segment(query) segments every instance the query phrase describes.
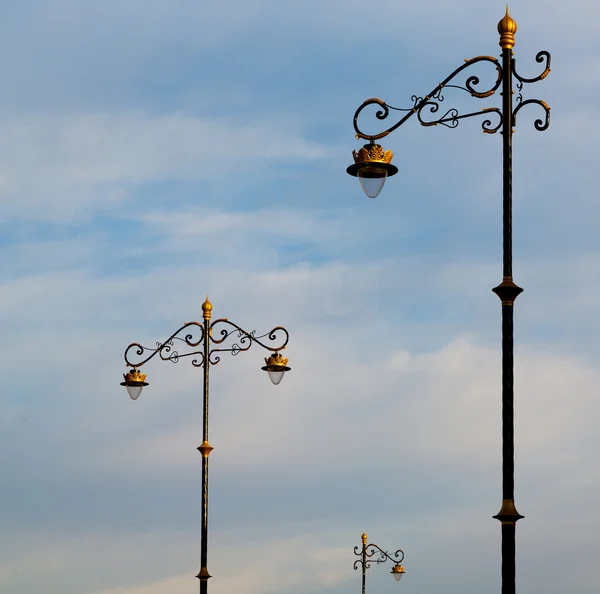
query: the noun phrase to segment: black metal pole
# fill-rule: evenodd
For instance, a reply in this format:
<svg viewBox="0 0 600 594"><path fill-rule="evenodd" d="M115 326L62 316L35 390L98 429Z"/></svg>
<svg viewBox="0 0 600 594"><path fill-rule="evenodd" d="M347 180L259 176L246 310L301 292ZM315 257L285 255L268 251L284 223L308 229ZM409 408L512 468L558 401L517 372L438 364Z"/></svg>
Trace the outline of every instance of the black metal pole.
<svg viewBox="0 0 600 594"><path fill-rule="evenodd" d="M361 539L362 537L362 594L365 594L366 590L366 575L367 563L366 559L367 539L368 538L366 533L363 533Z"/></svg>
<svg viewBox="0 0 600 594"><path fill-rule="evenodd" d="M207 568L208 532L208 469L209 455L213 449L208 442L209 400L210 338L210 322L212 305L207 300L203 305L203 316L204 320L203 331L203 367L204 371L203 382L203 444L197 448L202 455L202 491L201 514L201 565L200 570L197 576L200 581L200 594L207 594L208 579L211 577Z"/></svg>
<svg viewBox="0 0 600 594"><path fill-rule="evenodd" d="M523 290L514 283L512 276L512 152L513 114L512 88L513 64L512 51L516 29L516 22L513 29L510 22L502 24L504 20L499 23L500 43L502 50L502 115L503 153L503 279L501 284L493 289L501 300L502 314L502 504L500 512L494 517L500 521L502 534L501 556L502 594L516 594L516 550L515 533L516 523L522 516L516 510L514 499L514 333L513 315L515 299Z"/></svg>

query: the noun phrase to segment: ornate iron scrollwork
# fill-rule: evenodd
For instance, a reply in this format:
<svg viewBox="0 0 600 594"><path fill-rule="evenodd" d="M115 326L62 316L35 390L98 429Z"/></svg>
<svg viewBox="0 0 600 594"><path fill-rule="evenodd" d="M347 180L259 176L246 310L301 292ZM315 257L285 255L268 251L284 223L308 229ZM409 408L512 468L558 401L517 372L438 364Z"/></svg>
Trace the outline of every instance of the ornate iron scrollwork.
<svg viewBox="0 0 600 594"><path fill-rule="evenodd" d="M493 134L501 130L503 123L503 114L501 109L496 107L487 107L480 110L462 114L454 107L448 109L439 117L434 117L440 110L445 98L441 91L445 89L459 89L476 98L487 98L495 94L502 85L503 70L501 63L493 56L479 56L474 58L465 60L464 64L457 68L427 95L423 97L416 95L411 96L412 106L405 108L394 107L377 98L366 99L355 113L353 121L357 139L361 138L370 141L375 141L385 137L398 128L415 113L421 125L427 127L441 125L451 128L457 127L460 120L473 117L495 115L493 120L486 116L482 123L483 132ZM545 110L545 120L535 120L534 125L537 130L545 130L549 125L550 109L544 101L536 99L524 100L521 92L524 84L532 83L542 80L549 74L551 57L548 51L540 51L536 56L536 61L545 65L542 73L533 78L525 78L518 74L513 65L513 73L516 79L519 92L517 99L518 104L512 115L513 126L516 114L525 105L535 103ZM406 114L400 120L385 130L376 134L368 135L359 128L358 120L362 112L371 105L377 105L380 109L374 114L377 119L382 121L388 118L391 111L403 112ZM461 72L478 63L489 63L495 68L496 79L487 89L480 89L481 81L480 76L470 75L463 84L452 83Z"/></svg>
<svg viewBox="0 0 600 594"><path fill-rule="evenodd" d="M401 564L404 559L404 552L400 549L391 554L385 551L375 544L369 544L364 547L364 552L362 546L354 546L354 555L361 557L355 561L353 566L355 571L362 567L365 570L371 567L371 563L379 564L388 561L390 561L396 565Z"/></svg>
<svg viewBox="0 0 600 594"><path fill-rule="evenodd" d="M191 362L194 367L203 367L205 363L203 351L197 348L206 340L204 325L199 322L190 322L185 324L163 342L156 342L156 348L146 347L138 343L132 343L127 347L124 357L127 366L136 368L140 367L157 355L163 360L175 363L185 357L194 357ZM279 325L263 335L257 336L255 331L249 332L225 318L214 320L210 325L208 332L210 344L221 345L209 351L209 364L216 365L220 361L220 357L214 353L223 352L230 352L235 356L241 352L246 351L255 343L272 352L283 350L289 341L289 332ZM190 352L181 352L175 348L178 340ZM227 339L231 337L238 339L227 346ZM133 359L133 353L138 357ZM277 341L276 346L271 344Z"/></svg>

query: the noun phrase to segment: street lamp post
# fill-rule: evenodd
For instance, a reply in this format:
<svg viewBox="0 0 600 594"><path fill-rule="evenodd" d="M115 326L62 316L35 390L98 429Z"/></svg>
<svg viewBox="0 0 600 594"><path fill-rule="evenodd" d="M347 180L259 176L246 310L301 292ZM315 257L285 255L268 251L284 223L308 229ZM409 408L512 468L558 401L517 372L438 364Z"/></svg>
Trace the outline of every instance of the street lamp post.
<svg viewBox="0 0 600 594"><path fill-rule="evenodd" d="M493 291L501 299L502 317L502 502L500 511L494 517L501 522L502 546L502 594L515 594L515 522L524 517L517 512L514 500L514 444L513 311L515 299L524 290L514 283L512 269L512 138L518 114L525 105L536 105L542 108L544 119L535 119L534 126L537 131L547 130L550 119L550 107L541 99L523 99L523 85L543 80L550 72L550 54L546 51L537 52L536 62L543 65L543 71L537 76L528 79L519 74L513 54L517 24L511 17L507 7L505 15L497 26L502 50L501 61L491 56L480 56L467 60L424 97L414 95L411 99L414 105L406 109L393 107L379 99L368 99L359 107L354 116L355 137L370 141L357 152L353 151L354 163L346 170L350 175L358 177L366 195L373 199L379 194L387 177L395 175L399 169L390 163L394 154L374 142L393 132L415 114L420 124L427 127L440 124L454 129L462 119L483 115L483 133L493 134L499 131L502 135L503 217L503 280ZM487 107L475 112L461 113L455 108L448 109L441 117L435 118L444 100L443 91L449 88L460 89L473 97L482 99L493 95L499 90L502 97L502 107ZM370 105L378 106L377 119L384 120L394 111L405 112L397 122L382 132L372 135L365 134L358 127L359 114ZM495 68L496 79L492 86L481 90L479 76L470 75L461 86L454 81L462 72L477 63L490 64ZM513 105L513 77L516 81L517 97Z"/></svg>
<svg viewBox="0 0 600 594"><path fill-rule="evenodd" d="M254 343L273 353L266 359L262 370L266 371L274 385L279 384L285 373L291 369L287 365L288 359L283 357L279 352L285 348L289 339L289 332L279 325L264 335L256 336L255 331L249 332L225 318L220 318L210 322L213 307L207 297L202 306L203 314L203 322L190 322L186 323L162 343L157 343L155 348L145 347L138 343L132 343L126 348L124 356L127 367L133 370L123 375L124 381L120 384L126 387L131 399L137 400L144 386L148 385L145 374L140 373L139 368L157 355L164 361L175 363L185 357L194 357L191 361L193 366L203 368L203 443L197 448L202 456L201 551L200 570L196 577L200 580L200 594L206 594L208 581L211 576L207 568L208 532L208 458L213 449L208 440L209 386L209 375L210 367L219 363L220 359L219 352L230 352L233 356L248 350ZM181 344L188 352L179 352L176 348L177 343Z"/></svg>
<svg viewBox="0 0 600 594"><path fill-rule="evenodd" d="M394 564L390 573L391 573L396 581L399 581L405 572L404 568L401 564L404 558L404 553L400 548L392 554L385 551L375 544L367 544L367 534L363 533L361 537L362 542L362 546L354 546L354 554L359 557L354 563L354 568L356 571L360 567L362 571L362 594L366 593L366 571L370 568L372 563L380 564L385 562L390 561Z"/></svg>

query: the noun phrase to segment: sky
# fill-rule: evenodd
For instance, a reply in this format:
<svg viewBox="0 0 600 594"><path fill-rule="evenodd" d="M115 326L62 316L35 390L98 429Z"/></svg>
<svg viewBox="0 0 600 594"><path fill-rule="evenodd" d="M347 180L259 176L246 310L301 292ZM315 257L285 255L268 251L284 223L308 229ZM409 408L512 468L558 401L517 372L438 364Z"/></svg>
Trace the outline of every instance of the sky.
<svg viewBox="0 0 600 594"><path fill-rule="evenodd" d="M406 575L398 586L385 566L372 566L367 575L368 593L500 592L500 524L492 518L501 505L501 307L491 289L501 281L501 136L482 134L479 118L464 121L455 129L421 127L414 117L382 142L400 171L372 201L345 171L358 147L351 120L362 100L377 96L396 106L409 107L411 94L425 95L468 57L499 54L497 26L506 5L479 0L402 2L186 0L5 0L0 6L0 51L4 58L0 102L0 326L4 340L0 368L0 592L8 594L191 594L198 591L202 404L202 373L183 359L177 365L153 360L144 367L150 385L134 403L122 388L123 352L131 341L153 346L186 322L202 319L201 305L208 293L216 316L262 334L281 324L289 330L289 375L275 388L260 369L265 353L258 345L211 368L209 542L210 594L337 594L360 591L360 574L352 568L362 532L386 551L404 550ZM533 124L542 112L533 105L520 112L514 137L514 279L525 290L515 305L515 500L523 519L517 524L517 590L522 594L597 594L600 474L598 460L600 293L597 181L600 7L589 0L550 5L540 0L517 0L509 6L518 27L514 52L521 75L539 75L536 52L550 50L553 70L544 81L525 87L523 97L543 99L552 107L550 129L538 133ZM481 100L448 90L444 104L469 111L499 105L499 96Z"/></svg>

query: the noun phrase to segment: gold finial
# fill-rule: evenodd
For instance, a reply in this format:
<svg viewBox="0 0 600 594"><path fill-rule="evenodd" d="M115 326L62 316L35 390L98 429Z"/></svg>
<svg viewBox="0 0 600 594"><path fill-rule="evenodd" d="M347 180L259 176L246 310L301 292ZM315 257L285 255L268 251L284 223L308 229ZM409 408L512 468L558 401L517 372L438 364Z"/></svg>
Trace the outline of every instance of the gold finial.
<svg viewBox="0 0 600 594"><path fill-rule="evenodd" d="M367 541L367 537L368 538L366 533L363 533L361 537L363 545L366 545Z"/></svg>
<svg viewBox="0 0 600 594"><path fill-rule="evenodd" d="M500 34L500 38L499 45L504 49L512 49L515 44L515 34L517 30L517 24L512 18L509 13L508 4L506 8L506 13L502 20L498 24L498 31Z"/></svg>
<svg viewBox="0 0 600 594"><path fill-rule="evenodd" d="M211 319L211 313L213 306L211 302L209 300L207 295L205 301L202 306L203 313L203 317L206 321Z"/></svg>

